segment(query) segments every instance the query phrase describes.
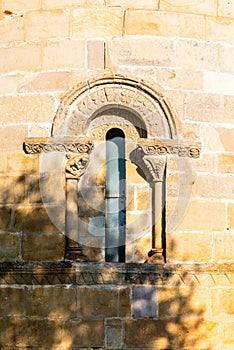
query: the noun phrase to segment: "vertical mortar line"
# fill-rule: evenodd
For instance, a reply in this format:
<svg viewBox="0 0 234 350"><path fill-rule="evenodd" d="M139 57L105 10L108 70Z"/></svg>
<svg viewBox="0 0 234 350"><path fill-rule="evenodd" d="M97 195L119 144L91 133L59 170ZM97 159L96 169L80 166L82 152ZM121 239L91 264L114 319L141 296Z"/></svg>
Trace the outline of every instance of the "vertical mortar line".
<svg viewBox="0 0 234 350"><path fill-rule="evenodd" d="M225 228L226 232L228 228L229 230L229 221L228 210L228 206L229 202L227 200L225 203L226 215L225 222L226 226Z"/></svg>
<svg viewBox="0 0 234 350"><path fill-rule="evenodd" d="M122 33L122 37L124 37L126 32L126 10L124 10L123 17L123 24Z"/></svg>
<svg viewBox="0 0 234 350"><path fill-rule="evenodd" d="M107 48L108 50L107 46L107 42L105 40L104 42L103 51L104 49L103 56L103 65L104 69L108 68L106 67L107 61Z"/></svg>
<svg viewBox="0 0 234 350"><path fill-rule="evenodd" d="M122 287L118 287L117 290L118 294L117 301L117 317L120 317L119 308L120 310L120 288Z"/></svg>

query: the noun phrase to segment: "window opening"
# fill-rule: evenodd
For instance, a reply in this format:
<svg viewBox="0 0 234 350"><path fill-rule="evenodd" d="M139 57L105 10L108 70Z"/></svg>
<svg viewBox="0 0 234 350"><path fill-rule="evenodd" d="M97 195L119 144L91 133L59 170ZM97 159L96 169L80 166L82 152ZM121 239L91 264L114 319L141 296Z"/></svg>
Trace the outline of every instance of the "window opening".
<svg viewBox="0 0 234 350"><path fill-rule="evenodd" d="M125 250L126 228L126 210L125 206L126 200L126 176L125 153L125 136L122 130L114 128L108 131L106 135L106 188L105 197L106 201L105 206L105 260L108 262L125 262Z"/></svg>

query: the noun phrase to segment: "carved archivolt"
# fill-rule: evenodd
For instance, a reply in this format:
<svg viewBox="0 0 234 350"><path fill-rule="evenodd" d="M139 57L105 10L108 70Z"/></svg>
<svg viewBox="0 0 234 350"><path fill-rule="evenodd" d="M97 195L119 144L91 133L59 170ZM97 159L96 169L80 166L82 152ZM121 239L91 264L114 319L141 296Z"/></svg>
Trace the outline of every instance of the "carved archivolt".
<svg viewBox="0 0 234 350"><path fill-rule="evenodd" d="M86 135L90 124L97 118L99 114L106 110L108 115L108 110L115 108L128 110L131 114L135 116L131 122L137 128L140 124L147 132L148 137L160 137L172 139L176 138L177 133L175 119L167 102L163 96L147 85L142 81L138 81L118 76L110 76L102 79L95 80L70 91L63 99L59 107L53 123L52 135L57 137L77 135L82 137Z"/></svg>

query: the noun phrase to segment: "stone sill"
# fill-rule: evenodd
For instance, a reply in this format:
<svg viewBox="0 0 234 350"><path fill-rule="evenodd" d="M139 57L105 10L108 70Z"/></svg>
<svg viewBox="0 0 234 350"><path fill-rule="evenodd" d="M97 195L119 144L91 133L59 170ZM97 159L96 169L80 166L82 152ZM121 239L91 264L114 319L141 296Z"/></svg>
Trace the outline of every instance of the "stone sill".
<svg viewBox="0 0 234 350"><path fill-rule="evenodd" d="M187 284L191 282L201 284L201 280L209 279L215 283L217 276L224 276L230 285L234 279L228 277L234 274L234 268L233 264L157 264L109 263L72 263L68 262L54 263L9 263L0 263L0 285L59 285L63 284L80 285L90 285L105 284L122 285L137 284L160 285L168 284L174 278L174 284ZM174 277L177 277L177 282L176 282ZM204 278L200 279L201 275Z"/></svg>

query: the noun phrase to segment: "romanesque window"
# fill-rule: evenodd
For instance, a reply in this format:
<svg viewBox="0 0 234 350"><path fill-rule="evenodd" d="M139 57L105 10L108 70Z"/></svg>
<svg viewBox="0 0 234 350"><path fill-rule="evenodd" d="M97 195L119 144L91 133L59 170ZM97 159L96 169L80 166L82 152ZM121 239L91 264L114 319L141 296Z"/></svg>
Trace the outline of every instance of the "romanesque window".
<svg viewBox="0 0 234 350"><path fill-rule="evenodd" d="M79 261L136 262L143 262L149 259L153 262L163 262L165 258L165 237L166 233L165 202L165 190L167 161L169 156L197 158L200 153L200 145L183 145L178 139L178 128L176 120L164 96L155 89L143 82L117 76L92 81L68 92L61 103L54 119L51 139L27 139L24 146L27 153L61 153L61 176L64 180L65 205L57 208L55 220L60 217L64 225L62 229L67 237L66 258Z"/></svg>

